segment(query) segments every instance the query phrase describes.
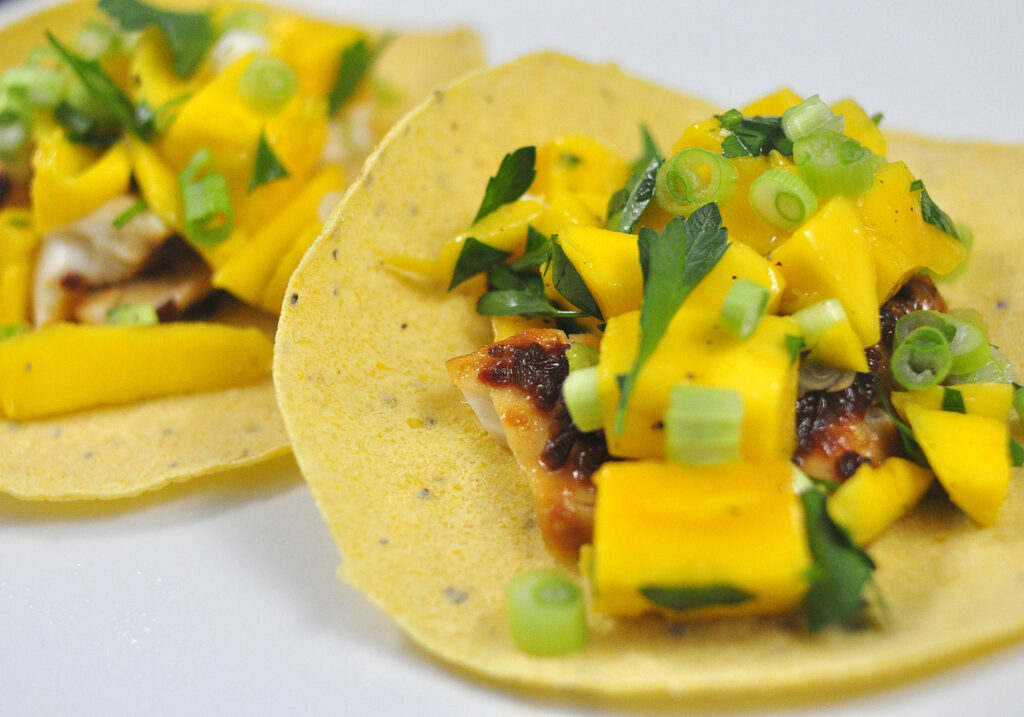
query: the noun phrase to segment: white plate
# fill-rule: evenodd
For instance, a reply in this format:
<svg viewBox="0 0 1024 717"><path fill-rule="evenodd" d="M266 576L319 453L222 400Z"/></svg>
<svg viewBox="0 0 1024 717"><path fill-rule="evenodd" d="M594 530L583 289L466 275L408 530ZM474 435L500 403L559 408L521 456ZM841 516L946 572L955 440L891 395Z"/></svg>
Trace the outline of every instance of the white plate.
<svg viewBox="0 0 1024 717"><path fill-rule="evenodd" d="M98 504L32 504L0 496L0 715L265 714L583 714L625 706L516 693L449 670L411 646L385 616L335 577L339 556L291 459L280 459L259 468L198 480L136 499ZM631 71L727 104L738 104L783 84L830 99L853 94L871 111L885 111L885 124L940 136L1024 142L1024 93L1022 89L1024 5L1006 2L886 3L875 0L842 5L821 2L695 3L579 2L531 0L509 3L462 0L446 3L349 1L345 17L378 24L433 26L464 22L480 29L496 62L539 48L558 48L594 60L615 60ZM803 706L797 714L1024 714L1024 649L1017 647L905 687L826 707ZM0 25L39 7L39 2L9 0L0 5ZM306 0L292 4L340 17L331 0Z"/></svg>

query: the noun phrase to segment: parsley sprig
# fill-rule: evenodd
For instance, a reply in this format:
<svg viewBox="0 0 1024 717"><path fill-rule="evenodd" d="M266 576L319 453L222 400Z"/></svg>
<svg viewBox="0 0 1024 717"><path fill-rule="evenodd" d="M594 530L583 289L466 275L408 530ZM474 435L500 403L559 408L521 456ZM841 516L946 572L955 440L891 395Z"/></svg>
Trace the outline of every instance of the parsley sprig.
<svg viewBox="0 0 1024 717"><path fill-rule="evenodd" d="M765 156L775 149L785 156L792 156L793 142L786 137L781 124L781 116L764 116L746 117L738 110L732 109L721 115L715 115L724 129L728 130L732 133L722 142L722 154L727 158L746 156Z"/></svg>
<svg viewBox="0 0 1024 717"><path fill-rule="evenodd" d="M265 132L261 132L257 147L253 174L247 192L252 193L257 187L275 180L289 176L286 169L274 153L267 140Z"/></svg>
<svg viewBox="0 0 1024 717"><path fill-rule="evenodd" d="M372 45L364 37L345 48L342 52L335 81L328 98L328 110L329 116L334 116L343 105L354 93L368 73L374 62L392 39L392 35L385 35Z"/></svg>
<svg viewBox="0 0 1024 717"><path fill-rule="evenodd" d="M517 200L527 191L535 177L536 148L532 146L525 146L505 155L501 162L497 173L488 180L483 200L473 221L474 224L503 205Z"/></svg>
<svg viewBox="0 0 1024 717"><path fill-rule="evenodd" d="M641 132L644 149L642 155L632 164L632 172L624 187L613 194L609 201L607 214L606 229L627 233L632 232L636 224L655 196L656 176L664 160L660 153L654 140L646 126L641 126Z"/></svg>
<svg viewBox="0 0 1024 717"><path fill-rule="evenodd" d="M166 10L135 0L100 0L98 8L117 21L125 31L140 31L152 26L158 27L165 37L172 56L174 70L180 79L187 79L194 74L214 41L214 34L210 13L183 12Z"/></svg>
<svg viewBox="0 0 1024 717"><path fill-rule="evenodd" d="M941 209L931 198L926 189L922 180L918 179L913 182L910 187L911 191L921 190L921 204L922 216L926 222L938 228L957 239L962 240L955 227L954 223L948 214Z"/></svg>
<svg viewBox="0 0 1024 717"><path fill-rule="evenodd" d="M641 228L638 238L639 253L643 279L643 297L640 313L640 345L632 370L620 379L621 393L615 419L615 431L620 434L624 431L626 410L637 375L653 353L678 309L697 284L713 269L728 247L727 231L722 225L722 218L717 204L713 202L700 207L688 218L677 217L668 223L660 235L647 227Z"/></svg>

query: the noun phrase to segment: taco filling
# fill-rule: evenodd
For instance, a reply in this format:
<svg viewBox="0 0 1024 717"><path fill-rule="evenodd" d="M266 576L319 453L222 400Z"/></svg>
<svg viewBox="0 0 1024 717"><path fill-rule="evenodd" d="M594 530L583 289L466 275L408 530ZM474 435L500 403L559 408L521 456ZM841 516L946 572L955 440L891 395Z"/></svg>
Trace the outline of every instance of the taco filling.
<svg viewBox="0 0 1024 717"><path fill-rule="evenodd" d="M937 287L966 263L971 233L944 213L910 166L888 156L878 121L850 99L832 104L782 91L688 127L664 157L645 131L645 154L630 165L588 136L569 135L509 153L491 180L472 226L446 243L434 262L395 255L391 267L449 281L449 290L475 292L477 313L491 317L495 342L447 362L449 376L495 439L505 442L529 478L541 530L550 553L581 566L595 611L624 617L654 611L673 617L767 614L803 608L812 631L859 617L875 564L862 548L917 504L934 481L979 528L995 524L1022 449L1009 437L1007 420L1022 396L1007 358L989 340L983 317L968 307L949 307Z"/></svg>

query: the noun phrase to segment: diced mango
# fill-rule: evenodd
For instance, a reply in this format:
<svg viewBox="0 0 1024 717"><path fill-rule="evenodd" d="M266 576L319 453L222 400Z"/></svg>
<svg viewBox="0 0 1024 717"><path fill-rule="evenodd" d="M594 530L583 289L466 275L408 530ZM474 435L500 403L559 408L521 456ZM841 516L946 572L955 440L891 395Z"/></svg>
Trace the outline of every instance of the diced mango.
<svg viewBox="0 0 1024 717"><path fill-rule="evenodd" d="M258 329L192 322L148 326L88 326L72 324L58 324L0 342L0 409L7 418L16 420L31 419L105 405L128 403L160 396L212 390L244 385L270 375L273 341Z"/></svg>
<svg viewBox="0 0 1024 717"><path fill-rule="evenodd" d="M787 317L765 316L751 337L739 341L715 327L719 312L710 312L684 303L673 319L666 333L636 379L626 416L625 430L621 435L614 432L614 419L619 397L619 377L632 369L639 343L639 312L631 312L609 319L601 344L598 368L600 397L609 452L614 456L634 458L659 458L663 457L664 429L662 423L670 388L681 382L732 389L740 393L744 403L741 448L742 459L750 461L789 459L795 446L795 410L798 366L791 359L786 347L786 337L800 334L795 322Z"/></svg>
<svg viewBox="0 0 1024 717"><path fill-rule="evenodd" d="M30 190L35 229L41 236L55 228L70 224L92 212L113 198L127 193L131 175L131 162L125 143L119 141L99 157L93 150L71 143L59 127L41 133L32 159L33 175Z"/></svg>
<svg viewBox="0 0 1024 717"><path fill-rule="evenodd" d="M129 145L134 175L147 205L167 223L180 231L184 225L181 193L177 175L164 160L153 145L131 138Z"/></svg>
<svg viewBox="0 0 1024 717"><path fill-rule="evenodd" d="M810 564L803 510L791 484L791 464L785 459L755 463L733 463L700 468L655 462L612 462L604 464L593 478L598 488L592 555L593 610L616 615L631 615L658 609L640 590L681 588L740 591L751 597L736 603L711 605L683 613L661 608L671 616L744 615L778 612L795 607L807 589L806 574Z"/></svg>
<svg viewBox="0 0 1024 717"><path fill-rule="evenodd" d="M837 298L842 305L864 347L878 343L880 332L875 284L875 269L866 234L855 206L849 199L840 197L830 201L769 256L769 260L779 268L786 280L786 290L783 295L781 309L786 314L826 299Z"/></svg>
<svg viewBox="0 0 1024 717"><path fill-rule="evenodd" d="M669 156L685 148L698 147L716 154L720 154L723 136L727 136L721 126L719 120L712 118L688 126L672 148Z"/></svg>
<svg viewBox="0 0 1024 717"><path fill-rule="evenodd" d="M366 37L365 33L357 28L342 26L283 13L273 13L268 31L271 53L288 63L295 71L299 80L300 92L315 96L327 96L335 82L343 50Z"/></svg>
<svg viewBox="0 0 1024 717"><path fill-rule="evenodd" d="M559 242L567 257L579 273L596 301L606 319L639 308L643 289L638 251L637 236L593 227L575 225L566 228L559 233Z"/></svg>
<svg viewBox="0 0 1024 717"><path fill-rule="evenodd" d="M602 214L595 213L589 205L578 195L567 190L553 189L545 199L547 206L544 212L536 221L534 225L537 230L548 235L558 234L566 227L575 225L592 226L597 226L602 223Z"/></svg>
<svg viewBox="0 0 1024 717"><path fill-rule="evenodd" d="M845 529L855 543L863 545L869 542L886 528L908 512L921 500L933 479L931 471L912 462L898 457L889 457L877 468L866 462L827 499L827 510L834 522Z"/></svg>
<svg viewBox="0 0 1024 717"><path fill-rule="evenodd" d="M803 102L803 98L788 88L783 88L752 102L740 110L746 116L781 116L786 110Z"/></svg>
<svg viewBox="0 0 1024 717"><path fill-rule="evenodd" d="M33 228L31 210L12 207L0 210L0 325L19 324L28 322L34 256L39 237Z"/></svg>
<svg viewBox="0 0 1024 717"><path fill-rule="evenodd" d="M733 284L739 279L747 279L769 289L769 299L765 309L768 314L777 312L785 287L784 275L773 265L752 248L734 239L717 264L692 291L686 301L692 307L703 307L707 311L717 313Z"/></svg>
<svg viewBox="0 0 1024 717"><path fill-rule="evenodd" d="M832 104L831 109L837 115L842 115L844 119L844 134L857 141L880 157L886 157L886 141L883 134L878 126L860 105L850 98L846 98Z"/></svg>
<svg viewBox="0 0 1024 717"><path fill-rule="evenodd" d="M982 416L927 409L909 401L905 407L908 422L937 478L946 490L952 502L959 507L973 520L981 526L990 526L996 522L999 509L1007 493L1010 470L1008 452L1008 428L1005 421Z"/></svg>
<svg viewBox="0 0 1024 717"><path fill-rule="evenodd" d="M548 317L540 317L529 319L518 316L492 316L491 321L494 340L498 342L531 329L550 328L556 328L554 320Z"/></svg>
<svg viewBox="0 0 1024 717"><path fill-rule="evenodd" d="M966 413L974 415L984 416L1004 421L1008 418L1012 403L1014 390L1013 384L993 383L960 384L947 389L959 391L963 400ZM898 414L906 420L906 404L914 403L924 408L935 410L942 410L943 396L948 387L934 386L923 389L905 392L895 391L891 393L891 401Z"/></svg>
<svg viewBox="0 0 1024 717"><path fill-rule="evenodd" d="M556 189L578 193L603 195L605 206L609 196L624 185L629 175L629 169L624 161L590 136L576 134L559 137L540 147L537 152L536 168L537 174L529 190L530 194L546 196Z"/></svg>
<svg viewBox="0 0 1024 717"><path fill-rule="evenodd" d="M182 100L208 80L210 75L209 62L203 63L195 73L187 79L180 78L174 70L172 56L163 32L155 26L151 26L139 34L132 48L130 65L132 75L136 83L134 95L137 100L145 100L153 109L159 109L168 103Z"/></svg>
<svg viewBox="0 0 1024 717"><path fill-rule="evenodd" d="M737 171L738 177L733 193L720 207L724 226L728 228L730 240L743 242L762 255L766 255L775 247L786 241L791 234L775 228L762 220L754 210L749 198L750 188L754 180L769 169L773 168L772 161L769 157L747 157L736 157L730 161Z"/></svg>
<svg viewBox="0 0 1024 717"><path fill-rule="evenodd" d="M869 368L861 339L854 330L848 319L835 324L819 337L808 353L808 359L832 366L858 372L867 372Z"/></svg>
<svg viewBox="0 0 1024 717"><path fill-rule="evenodd" d="M941 275L952 271L966 258L966 250L960 242L936 227L924 221L921 210L920 191L911 191L913 176L903 162L894 162L877 170L873 187L856 199L871 250L877 278L875 290L878 303L882 303L898 290L909 276L922 268L927 268Z"/></svg>

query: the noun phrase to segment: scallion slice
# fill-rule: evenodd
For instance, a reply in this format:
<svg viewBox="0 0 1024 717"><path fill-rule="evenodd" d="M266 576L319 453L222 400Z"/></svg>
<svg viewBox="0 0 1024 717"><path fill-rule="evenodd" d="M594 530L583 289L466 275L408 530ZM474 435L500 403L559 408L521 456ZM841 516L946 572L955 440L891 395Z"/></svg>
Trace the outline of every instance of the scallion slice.
<svg viewBox="0 0 1024 717"><path fill-rule="evenodd" d="M231 31L245 31L266 34L269 24L269 17L266 9L255 7L242 7L233 11L225 17L221 24L220 31L224 33Z"/></svg>
<svg viewBox="0 0 1024 717"><path fill-rule="evenodd" d="M1024 388L1019 387L1014 389L1013 400L1013 406L1017 414L1021 426L1024 427Z"/></svg>
<svg viewBox="0 0 1024 717"><path fill-rule="evenodd" d="M570 373L582 369L594 366L598 363L599 353L596 349L589 345L584 343L573 343L570 348L566 351L566 357L568 361Z"/></svg>
<svg viewBox="0 0 1024 717"><path fill-rule="evenodd" d="M965 374L978 370L988 362L990 357L990 347L986 333L982 327L971 321L948 316L947 319L954 330L954 336L948 340L953 361L949 373L958 374Z"/></svg>
<svg viewBox="0 0 1024 717"><path fill-rule="evenodd" d="M891 359L891 367L894 378L903 387L910 390L924 389L939 383L948 376L952 360L952 356L946 336L938 329L928 326L921 326L910 333L894 352Z"/></svg>
<svg viewBox="0 0 1024 717"><path fill-rule="evenodd" d="M27 66L12 68L6 71L0 81L0 87L3 91L22 95L31 107L53 108L63 100L67 93L68 83L65 75L54 69Z"/></svg>
<svg viewBox="0 0 1024 717"><path fill-rule="evenodd" d="M101 22L91 19L86 21L82 28L76 36L73 43L73 49L87 60L101 60L120 46L120 37L112 27Z"/></svg>
<svg viewBox="0 0 1024 717"><path fill-rule="evenodd" d="M784 111L781 118L781 125L784 133L791 141L795 141L810 134L815 131L823 128L840 134L844 128L844 120L842 116L838 116L815 94L799 104Z"/></svg>
<svg viewBox="0 0 1024 717"><path fill-rule="evenodd" d="M265 114L273 114L282 108L295 93L299 83L293 69L282 60L271 56L260 56L253 59L239 79L238 90L241 97L253 110Z"/></svg>
<svg viewBox="0 0 1024 717"><path fill-rule="evenodd" d="M807 346L813 347L827 331L837 324L847 320L846 312L838 299L832 298L814 304L797 311L792 316L799 326L804 340Z"/></svg>
<svg viewBox="0 0 1024 717"><path fill-rule="evenodd" d="M603 426L601 406L598 388L598 370L595 365L570 372L564 381L562 390L567 409L574 423L581 431L586 432L598 430Z"/></svg>
<svg viewBox="0 0 1024 717"><path fill-rule="evenodd" d="M794 161L801 176L815 193L823 197L859 195L872 187L874 175L874 155L855 140L827 129L820 129L794 142L793 149Z"/></svg>
<svg viewBox="0 0 1024 717"><path fill-rule="evenodd" d="M755 330L763 317L770 295L769 290L749 279L741 278L734 282L725 296L720 312L718 324L721 329L738 339L747 339Z"/></svg>
<svg viewBox="0 0 1024 717"><path fill-rule="evenodd" d="M108 310L106 315L107 323L117 325L154 325L160 322L154 305L148 304L137 304L123 303Z"/></svg>
<svg viewBox="0 0 1024 717"><path fill-rule="evenodd" d="M584 600L580 588L562 573L554 570L538 570L517 575L509 584L507 594L507 610L511 635L517 647L524 652L539 656L556 656L581 651L589 641Z"/></svg>
<svg viewBox="0 0 1024 717"><path fill-rule="evenodd" d="M918 310L900 317L895 324L894 335L894 347L898 347L915 330L922 327L928 327L933 328L941 332L947 341L952 340L956 332L956 328L945 314L931 310Z"/></svg>
<svg viewBox="0 0 1024 717"><path fill-rule="evenodd" d="M1015 374L1011 363L1008 358L994 346L990 346L990 356L988 361L975 371L965 374L950 375L946 383L951 384L980 383L1013 383L1015 379Z"/></svg>
<svg viewBox="0 0 1024 717"><path fill-rule="evenodd" d="M178 178L183 200L185 225L184 229L186 237L192 241L203 246L215 246L228 238L233 228L233 209L225 177L216 170L212 155L208 149L204 148L196 152Z"/></svg>
<svg viewBox="0 0 1024 717"><path fill-rule="evenodd" d="M734 390L685 384L672 387L669 396L669 405L664 415L665 441L665 455L668 460L691 465L707 465L740 460L741 426L744 412L742 396Z"/></svg>
<svg viewBox="0 0 1024 717"><path fill-rule="evenodd" d="M789 231L797 227L818 210L818 198L808 185L796 175L784 169L771 169L758 176L751 184L748 196L752 207L761 219L770 225L780 230Z"/></svg>
<svg viewBox="0 0 1024 717"><path fill-rule="evenodd" d="M691 147L678 152L662 165L656 174L655 197L659 205L667 212L678 215L688 215L698 208L713 201L720 204L732 196L739 173L728 159L701 148Z"/></svg>

